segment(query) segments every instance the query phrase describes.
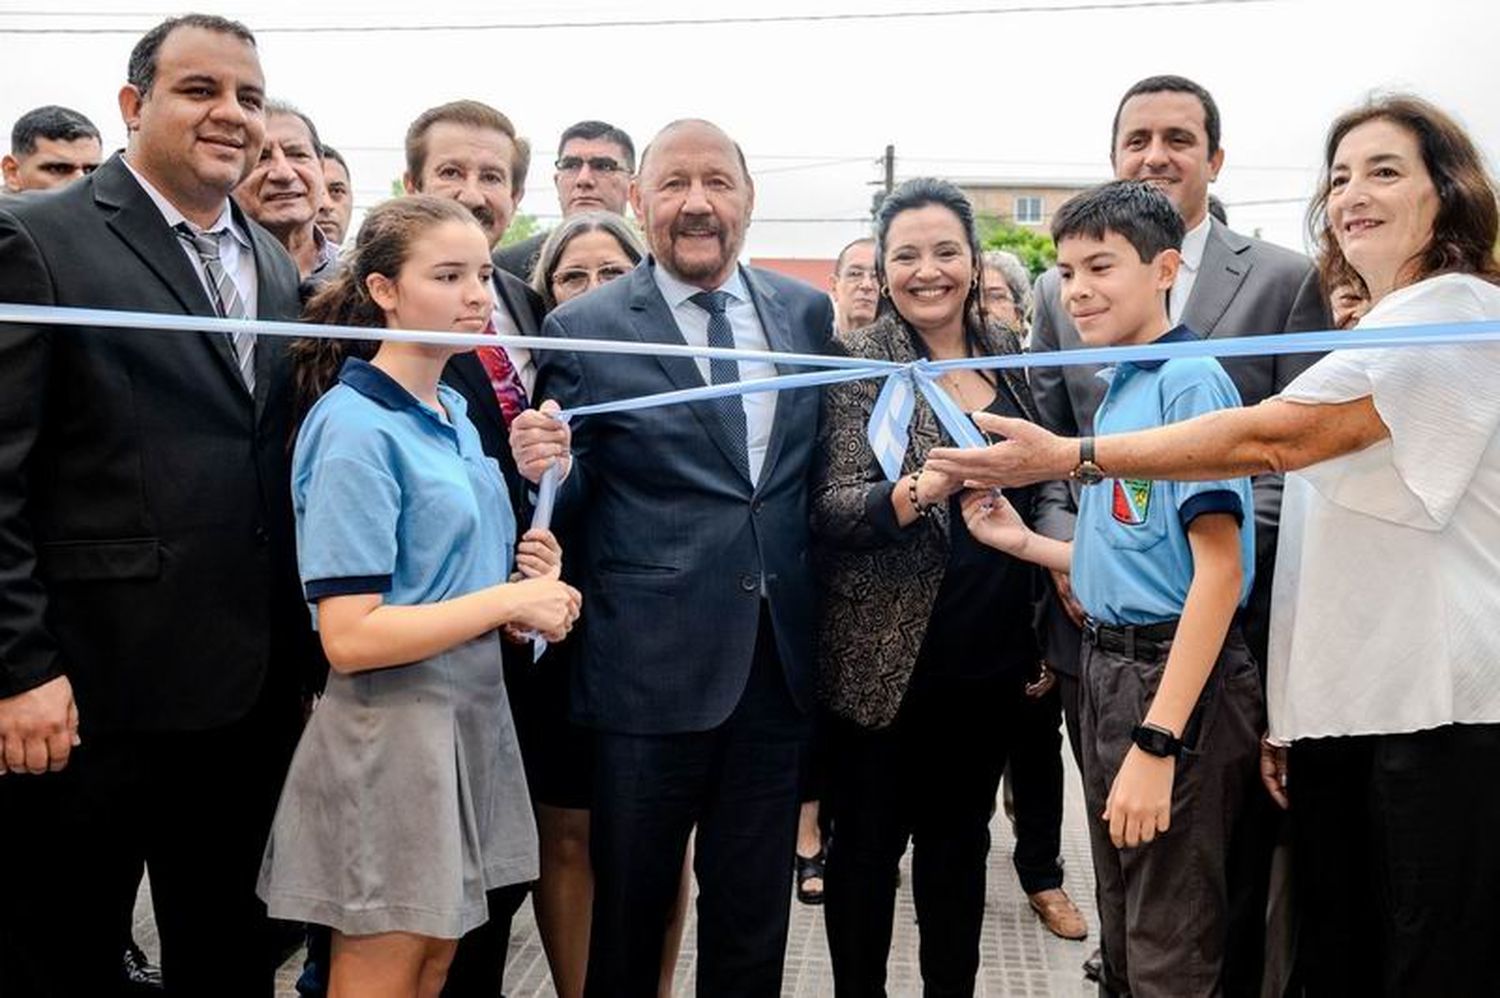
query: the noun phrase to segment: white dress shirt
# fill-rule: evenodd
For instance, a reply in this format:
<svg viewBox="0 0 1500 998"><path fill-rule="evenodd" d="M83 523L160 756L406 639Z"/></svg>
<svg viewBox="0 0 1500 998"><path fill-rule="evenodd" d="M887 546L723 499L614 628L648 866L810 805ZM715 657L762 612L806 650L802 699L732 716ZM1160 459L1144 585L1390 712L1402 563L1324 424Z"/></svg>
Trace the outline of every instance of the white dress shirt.
<svg viewBox="0 0 1500 998"><path fill-rule="evenodd" d="M1494 617L1500 602L1500 343L1336 351L1293 381L1278 397L1296 402L1331 404L1369 397L1390 432L1388 440L1286 476L1273 595L1268 678L1268 709L1272 737L1282 742L1300 738L1414 732L1453 723L1500 723L1500 629ZM1500 319L1500 288L1466 274L1433 277L1389 294L1375 305L1356 328Z"/></svg>
<svg viewBox="0 0 1500 998"><path fill-rule="evenodd" d="M705 289L682 282L653 261L652 272L657 286L671 310L681 334L687 344L702 347L708 345L708 312L689 299ZM730 296L726 309L736 349L766 351L771 348L741 272L737 267L727 281L717 289ZM745 411L750 476L753 483L759 482L769 442L776 404L776 392L757 392L739 397ZM774 377L779 373L772 362L738 361L739 380L747 380ZM710 366L708 358L697 358L696 363L705 385L710 383Z"/></svg>
<svg viewBox="0 0 1500 998"><path fill-rule="evenodd" d="M1205 214L1203 220L1191 230L1185 233L1181 249L1181 261L1169 298L1169 319L1173 326L1180 323L1191 295L1201 265L1212 220L1210 215Z"/></svg>
<svg viewBox="0 0 1500 998"><path fill-rule="evenodd" d="M216 234L221 263L226 273L234 283L248 318L258 318L258 285L253 246L247 233L235 222L228 197L226 198L218 218L202 231ZM175 230L176 226L189 220L123 157L123 163L160 211L167 225ZM192 265L211 303L216 300L217 293L209 279L202 261L196 249L174 231L173 236Z"/></svg>
<svg viewBox="0 0 1500 998"><path fill-rule="evenodd" d="M538 372L538 366L531 350L527 348L511 346L512 347L495 347L503 350L510 361L526 393L527 398L533 407L538 404L534 397L534 388ZM522 334L497 290L494 294L495 304L492 315L492 320L496 333L509 336L518 336Z"/></svg>

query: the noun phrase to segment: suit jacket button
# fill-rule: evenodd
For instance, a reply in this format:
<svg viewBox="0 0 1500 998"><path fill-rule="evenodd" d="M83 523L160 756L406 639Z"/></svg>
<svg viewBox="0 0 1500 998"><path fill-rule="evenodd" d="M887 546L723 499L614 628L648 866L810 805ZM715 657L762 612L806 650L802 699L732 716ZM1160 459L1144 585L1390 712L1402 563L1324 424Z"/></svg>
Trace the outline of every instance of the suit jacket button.
<svg viewBox="0 0 1500 998"><path fill-rule="evenodd" d="M751 505L752 514L759 515L763 508L763 500L754 500Z"/></svg>
<svg viewBox="0 0 1500 998"><path fill-rule="evenodd" d="M264 526L257 526L254 533L255 540L260 544L264 544L268 542L269 538L268 532Z"/></svg>
<svg viewBox="0 0 1500 998"><path fill-rule="evenodd" d="M743 591L749 593L755 593L758 589L758 582L755 576L749 574L741 575L740 586Z"/></svg>

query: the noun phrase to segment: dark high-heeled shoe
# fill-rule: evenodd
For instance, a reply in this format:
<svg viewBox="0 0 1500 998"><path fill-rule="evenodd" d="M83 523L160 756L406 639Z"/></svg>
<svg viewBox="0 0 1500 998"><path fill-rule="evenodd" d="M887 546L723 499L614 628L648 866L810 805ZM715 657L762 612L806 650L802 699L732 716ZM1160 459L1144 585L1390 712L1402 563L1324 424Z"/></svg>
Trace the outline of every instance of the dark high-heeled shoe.
<svg viewBox="0 0 1500 998"><path fill-rule="evenodd" d="M826 851L821 848L818 853L811 857L805 857L799 854L795 856L796 888L796 897L801 903L814 906L823 904L825 892L821 889L808 889L806 885L809 880L824 880L825 874Z"/></svg>

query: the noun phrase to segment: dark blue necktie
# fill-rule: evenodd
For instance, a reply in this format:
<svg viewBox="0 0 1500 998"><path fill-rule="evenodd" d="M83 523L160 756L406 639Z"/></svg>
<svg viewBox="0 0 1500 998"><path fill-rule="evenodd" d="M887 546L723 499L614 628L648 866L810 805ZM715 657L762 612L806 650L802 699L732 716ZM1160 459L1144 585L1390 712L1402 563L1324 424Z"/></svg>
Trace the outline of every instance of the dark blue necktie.
<svg viewBox="0 0 1500 998"><path fill-rule="evenodd" d="M749 465L746 418L741 398L737 396L729 396L708 402L715 412L740 471L749 479ZM689 299L708 314L707 340L710 347L731 348L735 346L731 324L726 314L726 308L730 298L728 293L721 291L699 292ZM714 358L710 360L710 383L715 385L739 381L738 363L733 360Z"/></svg>

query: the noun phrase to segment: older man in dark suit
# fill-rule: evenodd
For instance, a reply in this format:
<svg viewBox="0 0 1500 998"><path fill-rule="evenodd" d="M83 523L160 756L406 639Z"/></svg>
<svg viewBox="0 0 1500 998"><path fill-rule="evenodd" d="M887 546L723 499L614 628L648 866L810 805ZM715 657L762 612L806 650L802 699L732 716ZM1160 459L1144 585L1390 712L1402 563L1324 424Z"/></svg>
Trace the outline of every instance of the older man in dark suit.
<svg viewBox="0 0 1500 998"><path fill-rule="evenodd" d="M788 885L798 805L798 776L808 731L813 679L812 625L816 599L808 564L808 476L818 415L817 393L797 390L583 418L575 429L572 465L559 500L559 513L584 554L579 576L587 599L573 700L575 717L599 732L591 847L597 876L587 989L589 995L654 996L663 937L689 833L697 826L695 869L700 889L697 985L700 996L779 994L790 897ZM823 349L833 323L829 298L814 288L736 263L754 201L754 188L738 146L713 124L692 119L667 126L647 148L632 193L633 208L644 221L653 256L633 273L562 306L545 323L546 335L807 352ZM568 406L777 374L772 363L552 352L544 357L537 395ZM523 470L535 476L565 444L543 417L527 413L514 438Z"/></svg>
<svg viewBox="0 0 1500 998"><path fill-rule="evenodd" d="M133 863L143 856L150 874L167 987L179 995L271 995L266 918L253 890L269 823L300 718L297 669L310 632L296 583L287 466L290 376L280 342L248 336L11 325L0 332L0 630L0 850L6 857L6 904L0 912L0 979L6 996L113 994L119 959L119 918L134 902ZM253 35L223 18L194 15L162 23L135 46L119 103L129 134L128 148L75 186L0 208L0 301L207 316L291 318L298 312L297 271L280 245L230 203L229 194L255 163L264 137L264 83Z"/></svg>
<svg viewBox="0 0 1500 998"><path fill-rule="evenodd" d="M1305 256L1238 234L1208 214L1208 188L1223 165L1219 112L1211 95L1199 85L1177 75L1146 78L1129 88L1117 107L1112 134L1112 161L1117 177L1156 184L1174 203L1185 222L1183 264L1168 300L1170 317L1207 339L1325 329L1330 321L1315 267ZM1043 424L1054 431L1075 436L1092 434L1093 418L1107 387L1093 366L1032 369L1032 387ZM1263 961L1260 944L1265 903L1263 859L1268 850L1252 842L1240 882L1254 885L1241 897L1226 977L1232 993L1255 994ZM1256 583L1244 623L1248 641L1263 665L1282 482L1279 475L1262 475L1254 480L1257 552ZM1058 674L1070 738L1077 753L1077 668L1081 619L1066 574L1054 573L1056 588L1048 622L1048 659ZM1271 357L1226 358L1223 363L1248 406L1274 395L1317 358L1308 354ZM1077 330L1060 305L1058 272L1053 268L1037 279L1031 349L1040 352L1081 348ZM1037 529L1053 538L1072 539L1077 506L1076 484L1055 482L1043 485L1037 508ZM1270 837L1252 829L1250 839Z"/></svg>

